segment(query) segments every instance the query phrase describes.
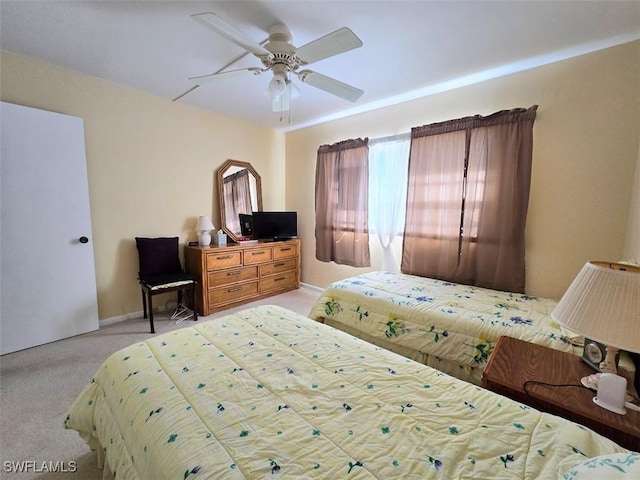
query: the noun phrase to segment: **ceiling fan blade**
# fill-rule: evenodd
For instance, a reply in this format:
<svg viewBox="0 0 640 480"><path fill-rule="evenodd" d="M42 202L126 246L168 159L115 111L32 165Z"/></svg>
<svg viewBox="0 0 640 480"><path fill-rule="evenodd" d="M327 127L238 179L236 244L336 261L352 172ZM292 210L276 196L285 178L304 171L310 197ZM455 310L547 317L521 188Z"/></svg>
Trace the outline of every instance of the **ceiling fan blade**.
<svg viewBox="0 0 640 480"><path fill-rule="evenodd" d="M240 46L259 57L264 56L271 56L271 53L255 41L222 18L214 13L208 12L191 15L194 20Z"/></svg>
<svg viewBox="0 0 640 480"><path fill-rule="evenodd" d="M306 64L310 64L326 58L346 52L356 48L362 47L363 43L349 28L344 27L317 39L301 47L296 50L296 56Z"/></svg>
<svg viewBox="0 0 640 480"><path fill-rule="evenodd" d="M360 98L365 91L362 90L322 74L308 70L303 70L297 74L301 81L327 92L352 102L354 102Z"/></svg>
<svg viewBox="0 0 640 480"><path fill-rule="evenodd" d="M256 67L249 67L251 68L246 68L227 71L206 75L193 77L189 78L189 80L198 85L211 82L216 81L221 78L226 78L244 76L248 76L248 74L254 75L258 75L263 72L263 69Z"/></svg>

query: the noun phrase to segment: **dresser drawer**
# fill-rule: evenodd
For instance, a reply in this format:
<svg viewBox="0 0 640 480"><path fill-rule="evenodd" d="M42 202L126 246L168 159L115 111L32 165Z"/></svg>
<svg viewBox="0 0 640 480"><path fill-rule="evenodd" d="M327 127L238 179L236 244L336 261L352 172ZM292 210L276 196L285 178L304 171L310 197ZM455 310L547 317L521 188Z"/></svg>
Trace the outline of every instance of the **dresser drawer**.
<svg viewBox="0 0 640 480"><path fill-rule="evenodd" d="M286 245L278 246L273 248L273 259L276 260L284 258L297 257L297 247L296 243L291 245Z"/></svg>
<svg viewBox="0 0 640 480"><path fill-rule="evenodd" d="M211 253L207 254L206 259L206 265L207 271L232 267L238 266L242 266L242 252L238 251L233 252L223 252Z"/></svg>
<svg viewBox="0 0 640 480"><path fill-rule="evenodd" d="M244 264L249 265L267 262L273 260L272 253L272 247L266 247L264 248L248 249L244 251Z"/></svg>
<svg viewBox="0 0 640 480"><path fill-rule="evenodd" d="M290 288L294 288L297 283L297 271L291 271L284 273L262 278L260 280L260 293L272 290L276 290Z"/></svg>
<svg viewBox="0 0 640 480"><path fill-rule="evenodd" d="M259 266L260 272L260 277L288 271L296 269L296 262L297 264L295 257L290 259L282 260L281 261L265 264Z"/></svg>
<svg viewBox="0 0 640 480"><path fill-rule="evenodd" d="M213 305L222 303L226 303L245 297L255 295L258 293L258 281L234 285L221 288L217 288L209 291L209 303Z"/></svg>
<svg viewBox="0 0 640 480"><path fill-rule="evenodd" d="M249 267L243 267L212 271L208 272L208 277L209 287L212 288L237 282L254 279L258 278L258 266L251 266Z"/></svg>

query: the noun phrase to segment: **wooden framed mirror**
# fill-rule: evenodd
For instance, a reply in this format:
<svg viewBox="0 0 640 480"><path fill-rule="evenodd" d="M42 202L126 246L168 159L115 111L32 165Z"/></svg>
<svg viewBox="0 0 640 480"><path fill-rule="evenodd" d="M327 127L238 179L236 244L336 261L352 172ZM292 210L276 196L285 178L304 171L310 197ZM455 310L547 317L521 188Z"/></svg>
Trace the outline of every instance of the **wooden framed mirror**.
<svg viewBox="0 0 640 480"><path fill-rule="evenodd" d="M228 160L217 170L217 176L221 226L230 239L236 242L243 236L238 215L245 214L251 215L253 211L262 211L262 200L261 179L259 175L250 163L234 160Z"/></svg>

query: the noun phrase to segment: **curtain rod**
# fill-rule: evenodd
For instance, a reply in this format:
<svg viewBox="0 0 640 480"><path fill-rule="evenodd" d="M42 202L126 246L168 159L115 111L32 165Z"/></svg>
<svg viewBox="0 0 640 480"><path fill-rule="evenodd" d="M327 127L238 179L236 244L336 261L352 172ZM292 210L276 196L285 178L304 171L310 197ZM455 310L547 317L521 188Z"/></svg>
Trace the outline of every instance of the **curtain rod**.
<svg viewBox="0 0 640 480"><path fill-rule="evenodd" d="M408 132L389 136L369 139L369 146L374 145L380 143L390 142L404 140L409 140L411 137L411 131Z"/></svg>

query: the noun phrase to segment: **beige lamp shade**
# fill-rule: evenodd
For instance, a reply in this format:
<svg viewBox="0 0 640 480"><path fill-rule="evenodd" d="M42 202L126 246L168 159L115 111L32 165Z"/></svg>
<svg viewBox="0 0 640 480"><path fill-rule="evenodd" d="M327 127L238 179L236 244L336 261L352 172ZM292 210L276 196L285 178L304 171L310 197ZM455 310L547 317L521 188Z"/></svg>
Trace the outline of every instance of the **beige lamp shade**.
<svg viewBox="0 0 640 480"><path fill-rule="evenodd" d="M208 216L199 216L196 224L195 231L202 232L208 232L215 229L214 225L213 224Z"/></svg>
<svg viewBox="0 0 640 480"><path fill-rule="evenodd" d="M584 265L565 293L552 313L552 318L569 329L590 339L623 350L640 353L640 268L626 264L592 261Z"/></svg>

